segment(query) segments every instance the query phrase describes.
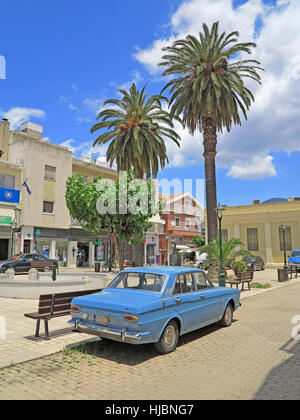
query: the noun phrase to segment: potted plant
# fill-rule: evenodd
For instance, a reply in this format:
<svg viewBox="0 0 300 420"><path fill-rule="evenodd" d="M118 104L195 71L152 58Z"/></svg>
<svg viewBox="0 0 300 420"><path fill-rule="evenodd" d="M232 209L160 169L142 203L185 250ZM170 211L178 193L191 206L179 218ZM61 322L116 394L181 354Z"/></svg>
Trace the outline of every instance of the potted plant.
<svg viewBox="0 0 300 420"><path fill-rule="evenodd" d="M235 273L236 277L239 273L243 272L245 272L247 271L247 267L245 262L240 260L234 260L231 264L231 268Z"/></svg>

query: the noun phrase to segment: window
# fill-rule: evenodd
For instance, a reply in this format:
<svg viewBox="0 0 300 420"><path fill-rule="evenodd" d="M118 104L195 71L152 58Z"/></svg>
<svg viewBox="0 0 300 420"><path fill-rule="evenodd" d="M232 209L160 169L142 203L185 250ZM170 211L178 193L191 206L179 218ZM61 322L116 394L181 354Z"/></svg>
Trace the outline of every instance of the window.
<svg viewBox="0 0 300 420"><path fill-rule="evenodd" d="M186 273L177 276L176 281L174 287L173 294L176 294L187 293L195 291L195 288L193 278L191 273Z"/></svg>
<svg viewBox="0 0 300 420"><path fill-rule="evenodd" d="M285 249L288 250L292 250L291 230L291 228L290 227L286 227L285 230ZM280 249L282 251L284 250L283 235L283 233L282 228L279 228Z"/></svg>
<svg viewBox="0 0 300 420"><path fill-rule="evenodd" d="M178 229L180 226L180 219L181 218L177 217L175 219L175 225Z"/></svg>
<svg viewBox="0 0 300 420"><path fill-rule="evenodd" d="M45 176L44 174L45 179L54 180L56 179L56 168L48 165L45 165Z"/></svg>
<svg viewBox="0 0 300 420"><path fill-rule="evenodd" d="M54 212L54 202L47 201L43 201L43 213L53 214Z"/></svg>
<svg viewBox="0 0 300 420"><path fill-rule="evenodd" d="M189 228L191 223L190 224L190 219L185 219L185 226Z"/></svg>
<svg viewBox="0 0 300 420"><path fill-rule="evenodd" d="M162 289L165 283L166 277L162 275L160 275L149 273L142 273L130 272L128 273L122 273L110 284L109 288L127 288L144 290L152 292L161 292Z"/></svg>
<svg viewBox="0 0 300 420"><path fill-rule="evenodd" d="M222 229L221 233L222 237L222 241L224 242L228 242L228 230L226 229Z"/></svg>
<svg viewBox="0 0 300 420"><path fill-rule="evenodd" d="M208 283L208 282L204 274L205 273L199 272L195 272L194 275L196 282L197 290L200 290L205 289L212 286Z"/></svg>
<svg viewBox="0 0 300 420"><path fill-rule="evenodd" d="M259 250L258 241L258 232L257 228L248 228L247 231L247 237L248 247L248 251L257 251Z"/></svg>
<svg viewBox="0 0 300 420"><path fill-rule="evenodd" d="M185 200L185 207L188 207L186 208L191 207L193 206L193 205L191 200Z"/></svg>
<svg viewBox="0 0 300 420"><path fill-rule="evenodd" d="M14 189L15 187L15 176L3 174L0 174L0 188Z"/></svg>

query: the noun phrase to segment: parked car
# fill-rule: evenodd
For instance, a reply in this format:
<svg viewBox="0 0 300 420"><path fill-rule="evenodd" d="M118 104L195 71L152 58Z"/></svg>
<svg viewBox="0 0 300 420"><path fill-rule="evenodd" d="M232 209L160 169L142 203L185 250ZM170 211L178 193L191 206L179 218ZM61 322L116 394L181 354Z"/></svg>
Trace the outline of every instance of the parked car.
<svg viewBox="0 0 300 420"><path fill-rule="evenodd" d="M265 264L263 258L262 258L258 256L254 256L250 257L245 257L244 260L246 264L248 269L254 271L261 270L265 270Z"/></svg>
<svg viewBox="0 0 300 420"><path fill-rule="evenodd" d="M234 311L240 306L240 290L214 286L203 270L187 267L146 267L123 270L108 287L99 293L76 298L71 303L71 313L72 319L68 322L73 325L76 331L131 344L155 343L156 349L161 353L171 353L176 347L180 336L189 332L217 322L226 327L231 325Z"/></svg>
<svg viewBox="0 0 300 420"><path fill-rule="evenodd" d="M13 257L12 260L8 260L0 261L0 273L5 273L9 267L11 261L12 261L12 265L15 271L15 273L28 273L31 268L31 262L34 261L46 261L53 262L56 268L58 264L56 260L52 259L50 259L41 254L29 254L25 253L27 254L19 254Z"/></svg>
<svg viewBox="0 0 300 420"><path fill-rule="evenodd" d="M291 254L288 261L289 267L294 266L300 268L300 250L293 250L291 253Z"/></svg>

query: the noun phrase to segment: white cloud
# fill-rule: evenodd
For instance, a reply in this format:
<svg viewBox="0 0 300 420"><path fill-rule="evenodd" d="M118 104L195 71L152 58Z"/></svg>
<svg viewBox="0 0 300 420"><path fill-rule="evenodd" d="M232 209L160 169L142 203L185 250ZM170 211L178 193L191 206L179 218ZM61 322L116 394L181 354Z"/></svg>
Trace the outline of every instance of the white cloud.
<svg viewBox="0 0 300 420"><path fill-rule="evenodd" d="M74 153L75 153L82 149L83 145L75 146L73 145L74 141L76 144L76 140L72 139L69 139L60 144L60 146L68 148L68 149Z"/></svg>
<svg viewBox="0 0 300 420"><path fill-rule="evenodd" d="M20 107L15 107L6 112L2 112L5 118L6 118L10 121L11 129L15 130L16 129L24 122L29 121L32 117L40 119L45 119L45 115L46 115L44 111L39 109L24 108Z"/></svg>
<svg viewBox="0 0 300 420"><path fill-rule="evenodd" d="M276 176L276 171L272 163L273 157L269 155L265 157L259 157L257 156L252 158L250 163L246 157L243 161L236 162L236 164L231 167L227 175L233 178L239 178L249 180L254 180L263 178Z"/></svg>
<svg viewBox="0 0 300 420"><path fill-rule="evenodd" d="M300 46L300 33L299 29L300 13L300 0L278 0L276 5L264 4L263 0L247 0L237 8L233 8L232 0L190 0L182 3L170 20L170 38L158 39L145 49L138 49L135 58L147 68L152 75L160 70L157 66L162 56L161 46L171 45L175 38L184 38L188 33L197 35L202 29L203 21L210 26L215 21L220 20L220 30L228 32L236 30L240 32L240 41L256 41L257 47L250 58L257 59L265 69L262 87L249 80L247 84L254 94L256 99L248 114L248 121L243 121L242 127L234 127L231 132L218 135L217 165L228 170L228 176L251 177L251 167L260 167L259 177L276 176L272 153L282 151L289 153L300 150ZM196 133L193 139L186 130L178 129L182 137L182 146L179 150L172 145L168 145L171 165L178 166L195 163L203 163L203 143L202 135ZM259 18L262 23L259 33L254 32ZM245 169L245 156L249 165Z"/></svg>

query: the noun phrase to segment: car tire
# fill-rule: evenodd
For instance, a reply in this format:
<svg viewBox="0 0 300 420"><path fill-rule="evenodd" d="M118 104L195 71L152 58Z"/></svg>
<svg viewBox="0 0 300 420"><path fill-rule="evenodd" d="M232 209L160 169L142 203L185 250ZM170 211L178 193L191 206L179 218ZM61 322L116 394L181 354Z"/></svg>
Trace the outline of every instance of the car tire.
<svg viewBox="0 0 300 420"><path fill-rule="evenodd" d="M226 308L224 312L223 316L220 322L220 325L223 327L227 327L231 326L233 319L233 307L231 303L229 303Z"/></svg>
<svg viewBox="0 0 300 420"><path fill-rule="evenodd" d="M173 320L168 323L163 332L161 336L159 342L155 343L155 347L158 352L162 354L167 354L173 352L176 348L178 343L179 337L179 331L177 323Z"/></svg>
<svg viewBox="0 0 300 420"><path fill-rule="evenodd" d="M262 265L261 270L264 271L265 271L265 267L266 266Z"/></svg>

